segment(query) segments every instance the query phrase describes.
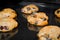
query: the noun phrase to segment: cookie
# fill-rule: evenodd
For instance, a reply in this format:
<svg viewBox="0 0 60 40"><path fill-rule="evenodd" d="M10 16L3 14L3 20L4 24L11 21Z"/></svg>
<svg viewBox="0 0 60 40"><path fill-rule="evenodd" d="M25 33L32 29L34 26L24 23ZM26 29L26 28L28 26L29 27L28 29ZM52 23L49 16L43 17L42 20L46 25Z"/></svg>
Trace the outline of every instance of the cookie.
<svg viewBox="0 0 60 40"><path fill-rule="evenodd" d="M18 26L18 22L13 19L7 18L3 18L5 19L0 19L0 31L3 32L11 31L12 30Z"/></svg>
<svg viewBox="0 0 60 40"><path fill-rule="evenodd" d="M56 40L60 39L60 27L52 25L47 26L43 27L41 30L40 29L38 34L39 40Z"/></svg>
<svg viewBox="0 0 60 40"><path fill-rule="evenodd" d="M31 5L28 5L22 8L22 12L26 14L30 14L34 12L37 12L39 10L37 6L33 4L29 4Z"/></svg>
<svg viewBox="0 0 60 40"><path fill-rule="evenodd" d="M48 24L48 16L43 12L37 12L39 13L35 13L33 14L28 16L27 19L29 23L35 25L40 26L44 26Z"/></svg>
<svg viewBox="0 0 60 40"><path fill-rule="evenodd" d="M55 11L55 15L59 18L60 18L60 8Z"/></svg>
<svg viewBox="0 0 60 40"><path fill-rule="evenodd" d="M10 8L7 8L3 9L0 13L0 18L15 18L17 15L15 11L16 10L14 10Z"/></svg>

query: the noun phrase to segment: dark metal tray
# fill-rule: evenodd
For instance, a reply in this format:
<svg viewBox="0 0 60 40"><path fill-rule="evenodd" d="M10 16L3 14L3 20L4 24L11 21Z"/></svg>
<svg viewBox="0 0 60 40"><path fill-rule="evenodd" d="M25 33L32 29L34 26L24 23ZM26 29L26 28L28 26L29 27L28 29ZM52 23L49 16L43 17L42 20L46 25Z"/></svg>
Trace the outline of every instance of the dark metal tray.
<svg viewBox="0 0 60 40"><path fill-rule="evenodd" d="M42 3L30 2L23 2L19 3L20 5L20 11L18 11L22 14L24 13L21 12L21 8L22 8L27 5L32 4L33 4L37 5L40 10L38 11L44 12L48 15L49 19L48 22L50 23L47 25L55 25L60 26L60 21L59 23L60 18L57 18L54 13L56 9L60 8L60 4L52 4Z"/></svg>
<svg viewBox="0 0 60 40"><path fill-rule="evenodd" d="M37 32L32 31L28 30L27 26L26 22L27 23L26 19L24 18L20 12L20 5L8 5L0 7L0 11L4 9L5 8L11 8L15 10L17 14L16 20L19 24L18 27L9 32L4 33L0 32L0 40L37 40L36 32L37 34Z"/></svg>
<svg viewBox="0 0 60 40"><path fill-rule="evenodd" d="M54 11L58 8L60 7L59 4L53 4L55 5L51 4L53 5L49 4L48 5L44 3L40 3L30 2L23 2L19 3L19 5L13 6L8 6L0 8L0 10L4 8L8 8L6 7L12 8L16 11L18 16L17 17L16 19L19 24L17 28L14 30L18 30L18 31L14 36L10 37L9 36L7 37L6 37L2 36L4 37L0 36L2 39L0 40L38 40L37 33L39 32L29 30L27 26L27 22L28 23L26 19L26 17L25 19L22 15L21 8L22 8L26 5L31 4L31 3L37 5L39 7L40 11L41 11L45 12L48 16L49 18L49 22L48 20L49 24L47 25L55 25L60 26L60 22L56 21L56 16L54 15ZM8 32L6 33L2 33L2 35L4 35L8 33L10 33L12 32ZM15 31L14 32L15 34ZM1 34L1 33L0 32L0 34ZM9 37L9 38L8 39L8 37Z"/></svg>
<svg viewBox="0 0 60 40"><path fill-rule="evenodd" d="M54 4L51 4L49 3L48 5L47 3L36 3L36 2L22 2L18 4L20 5L20 8L18 9L18 13L20 13L20 15L23 15L23 13L21 12L21 8L23 8L25 6L30 4L34 4L37 5L40 10L39 11L45 12L48 16L49 17L49 20L48 20L49 23L48 25L56 25L60 27L60 21L59 22L60 18L57 18L54 13L56 9L60 8L60 4L56 4L54 3ZM37 39L37 34L39 32L33 31L33 33L35 34L35 36L32 34L31 39L30 40L39 40ZM23 17L23 16L20 16L23 17L24 22L26 24L26 28L28 28L27 23L28 23L27 21L26 18ZM32 35L35 39L32 38ZM26 38L26 40L29 38ZM36 34L34 32L36 32ZM31 30L28 30L31 31ZM29 33L28 34L29 34ZM36 37L36 38L35 38Z"/></svg>
<svg viewBox="0 0 60 40"><path fill-rule="evenodd" d="M19 8L20 11L18 11L22 14L24 13L21 12L21 7L22 8L27 5L32 4L33 4L37 5L40 10L38 11L44 12L48 15L49 19L49 25L56 25L60 26L60 23L58 21L57 23L55 19L57 19L55 18L60 19L56 17L54 13L56 9L60 8L60 4L51 4L41 3L29 2L23 2L19 3L20 5L20 10Z"/></svg>
<svg viewBox="0 0 60 40"><path fill-rule="evenodd" d="M60 4L60 0L23 0L26 2L38 2L41 3L39 2L46 3L51 3Z"/></svg>

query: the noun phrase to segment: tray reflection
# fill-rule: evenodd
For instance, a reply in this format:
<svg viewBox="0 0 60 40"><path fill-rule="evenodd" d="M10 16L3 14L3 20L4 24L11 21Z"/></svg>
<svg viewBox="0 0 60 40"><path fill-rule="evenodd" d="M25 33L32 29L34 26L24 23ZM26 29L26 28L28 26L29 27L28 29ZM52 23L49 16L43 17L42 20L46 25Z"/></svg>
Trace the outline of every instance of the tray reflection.
<svg viewBox="0 0 60 40"><path fill-rule="evenodd" d="M18 33L18 29L15 29L9 32L4 33L0 32L0 40L9 40L9 38L10 38L17 34Z"/></svg>
<svg viewBox="0 0 60 40"><path fill-rule="evenodd" d="M60 18L55 17L56 24L57 23L59 23L60 25Z"/></svg>

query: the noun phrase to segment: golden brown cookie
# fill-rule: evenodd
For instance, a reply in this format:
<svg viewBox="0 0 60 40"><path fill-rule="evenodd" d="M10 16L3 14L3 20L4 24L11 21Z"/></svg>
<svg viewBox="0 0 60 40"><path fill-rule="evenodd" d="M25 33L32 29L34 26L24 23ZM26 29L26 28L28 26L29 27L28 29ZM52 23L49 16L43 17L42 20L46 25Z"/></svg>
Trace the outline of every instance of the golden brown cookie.
<svg viewBox="0 0 60 40"><path fill-rule="evenodd" d="M15 18L17 15L15 11L16 10L14 10L10 8L7 8L3 9L0 13L0 18Z"/></svg>
<svg viewBox="0 0 60 40"><path fill-rule="evenodd" d="M43 26L48 24L48 16L43 12L37 12L39 13L35 13L28 16L27 19L30 24L33 24L39 26Z"/></svg>
<svg viewBox="0 0 60 40"><path fill-rule="evenodd" d="M47 26L43 27L41 30L40 29L38 34L39 40L56 40L60 39L60 27L51 25L49 26Z"/></svg>
<svg viewBox="0 0 60 40"><path fill-rule="evenodd" d="M37 6L33 4L29 4L31 5L28 5L23 8L22 7L22 12L26 14L32 14L30 13L35 12L39 10Z"/></svg>
<svg viewBox="0 0 60 40"><path fill-rule="evenodd" d="M55 11L55 15L59 18L60 18L60 8Z"/></svg>
<svg viewBox="0 0 60 40"><path fill-rule="evenodd" d="M18 22L13 19L7 18L3 18L5 19L0 19L0 30L1 32L5 32L10 31L18 26Z"/></svg>

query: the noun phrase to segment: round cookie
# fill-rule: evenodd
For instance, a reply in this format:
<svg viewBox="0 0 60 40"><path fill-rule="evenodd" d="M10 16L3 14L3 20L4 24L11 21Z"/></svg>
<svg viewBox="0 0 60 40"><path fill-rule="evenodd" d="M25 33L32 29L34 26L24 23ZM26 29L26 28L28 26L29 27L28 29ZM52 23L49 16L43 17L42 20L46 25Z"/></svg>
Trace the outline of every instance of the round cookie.
<svg viewBox="0 0 60 40"><path fill-rule="evenodd" d="M39 40L59 40L60 38L60 27L51 25L49 26L47 26L43 27L41 30L40 29L38 34Z"/></svg>
<svg viewBox="0 0 60 40"><path fill-rule="evenodd" d="M0 30L1 32L5 32L10 31L18 26L18 22L13 19L7 18L3 19L0 19Z"/></svg>
<svg viewBox="0 0 60 40"><path fill-rule="evenodd" d="M26 14L30 14L39 10L37 6L33 4L29 4L31 5L28 5L22 8L22 12Z"/></svg>
<svg viewBox="0 0 60 40"><path fill-rule="evenodd" d="M55 15L59 18L60 18L60 8L55 11Z"/></svg>
<svg viewBox="0 0 60 40"><path fill-rule="evenodd" d="M3 9L0 13L0 18L15 18L17 15L15 11L13 9L9 8L7 8Z"/></svg>
<svg viewBox="0 0 60 40"><path fill-rule="evenodd" d="M48 24L48 16L43 12L37 12L39 13L35 13L28 16L27 19L29 23L35 25L39 26L43 26Z"/></svg>

